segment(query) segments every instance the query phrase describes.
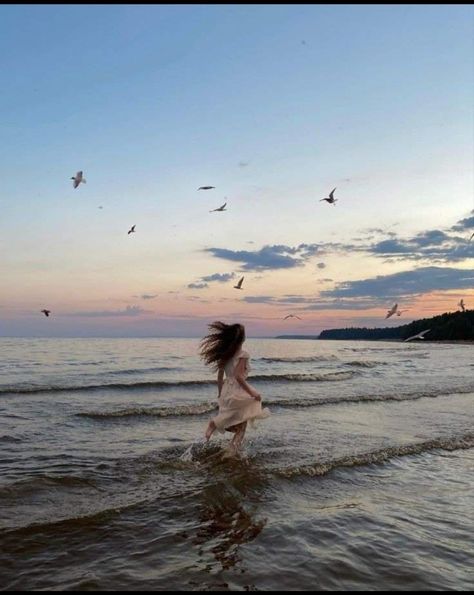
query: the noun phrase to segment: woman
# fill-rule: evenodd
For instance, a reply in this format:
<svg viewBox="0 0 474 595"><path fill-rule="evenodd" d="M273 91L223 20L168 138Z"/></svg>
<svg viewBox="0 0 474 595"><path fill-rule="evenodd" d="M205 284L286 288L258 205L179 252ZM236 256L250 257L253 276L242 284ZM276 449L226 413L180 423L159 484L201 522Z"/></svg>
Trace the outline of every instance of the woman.
<svg viewBox="0 0 474 595"><path fill-rule="evenodd" d="M200 350L201 357L207 365L212 365L217 374L219 413L210 420L205 435L208 442L216 428L222 434L226 430L235 433L231 443L232 450L236 451L241 447L248 421L253 424L254 420L268 417L271 413L267 408L262 409L261 396L246 380L249 369L249 353L241 349L245 339L245 329L243 325L239 324L228 325L218 320L207 326L212 332L202 339Z"/></svg>

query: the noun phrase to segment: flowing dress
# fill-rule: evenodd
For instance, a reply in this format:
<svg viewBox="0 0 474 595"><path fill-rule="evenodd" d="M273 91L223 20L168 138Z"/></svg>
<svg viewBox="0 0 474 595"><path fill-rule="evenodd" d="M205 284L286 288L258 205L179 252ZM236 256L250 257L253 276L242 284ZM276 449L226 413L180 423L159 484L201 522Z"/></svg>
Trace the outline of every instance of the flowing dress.
<svg viewBox="0 0 474 595"><path fill-rule="evenodd" d="M227 362L224 368L225 373L225 377L220 397L218 399L219 411L217 416L213 418L215 424L218 431L222 434L228 428L237 424L248 421L253 428L256 419L263 419L270 416L270 412L268 408L262 409L261 401L258 401L249 395L240 384L235 376L235 370L241 358L246 359L246 369L243 378L247 378L249 370L249 356L248 352L241 350L232 358Z"/></svg>

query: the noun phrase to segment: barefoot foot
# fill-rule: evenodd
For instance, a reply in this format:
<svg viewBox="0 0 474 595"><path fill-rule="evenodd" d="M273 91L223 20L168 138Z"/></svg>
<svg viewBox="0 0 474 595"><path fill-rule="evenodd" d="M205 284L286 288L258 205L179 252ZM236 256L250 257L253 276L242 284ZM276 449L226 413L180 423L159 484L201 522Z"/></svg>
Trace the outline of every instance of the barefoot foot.
<svg viewBox="0 0 474 595"><path fill-rule="evenodd" d="M209 441L215 429L215 425L211 422L212 423L209 423L208 427L205 433L206 442L210 442Z"/></svg>

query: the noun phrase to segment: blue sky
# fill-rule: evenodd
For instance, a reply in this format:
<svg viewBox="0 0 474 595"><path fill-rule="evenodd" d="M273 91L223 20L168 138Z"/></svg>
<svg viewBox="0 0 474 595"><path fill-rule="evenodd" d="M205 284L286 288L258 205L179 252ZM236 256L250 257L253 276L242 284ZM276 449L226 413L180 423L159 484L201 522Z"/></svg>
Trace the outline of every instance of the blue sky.
<svg viewBox="0 0 474 595"><path fill-rule="evenodd" d="M371 321L378 326L394 295L393 280L417 279L410 300L410 316L449 309L457 292L474 308L474 292L464 271L474 269L474 243L465 243L474 229L473 145L474 65L473 6L345 5L32 6L0 6L0 97L1 251L0 336L83 336L200 335L211 319L238 319L249 324L249 334L314 333L328 327ZM285 296L297 296L305 307L314 299L307 319L281 322L287 312ZM354 295L344 310L339 295L361 286L375 288L373 295ZM434 266L451 269L436 285L425 281ZM88 183L74 190L69 178L82 169ZM337 207L318 201L335 187ZM234 291L233 284L245 273L245 292ZM47 321L38 311L46 306L54 313ZM208 213L227 201L227 212ZM197 192L199 185L215 185L215 190ZM125 233L135 223L136 235Z"/></svg>

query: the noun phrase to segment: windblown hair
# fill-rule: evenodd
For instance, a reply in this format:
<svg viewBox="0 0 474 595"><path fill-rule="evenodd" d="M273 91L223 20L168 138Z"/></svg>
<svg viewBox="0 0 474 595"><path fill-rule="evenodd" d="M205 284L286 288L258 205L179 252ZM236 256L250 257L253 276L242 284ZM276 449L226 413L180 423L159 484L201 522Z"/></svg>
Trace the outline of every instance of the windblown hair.
<svg viewBox="0 0 474 595"><path fill-rule="evenodd" d="M207 365L211 365L215 371L221 369L238 351L245 340L245 329L243 325L239 324L228 325L220 321L216 321L208 325L209 330L213 331L201 340L200 345L200 355Z"/></svg>

